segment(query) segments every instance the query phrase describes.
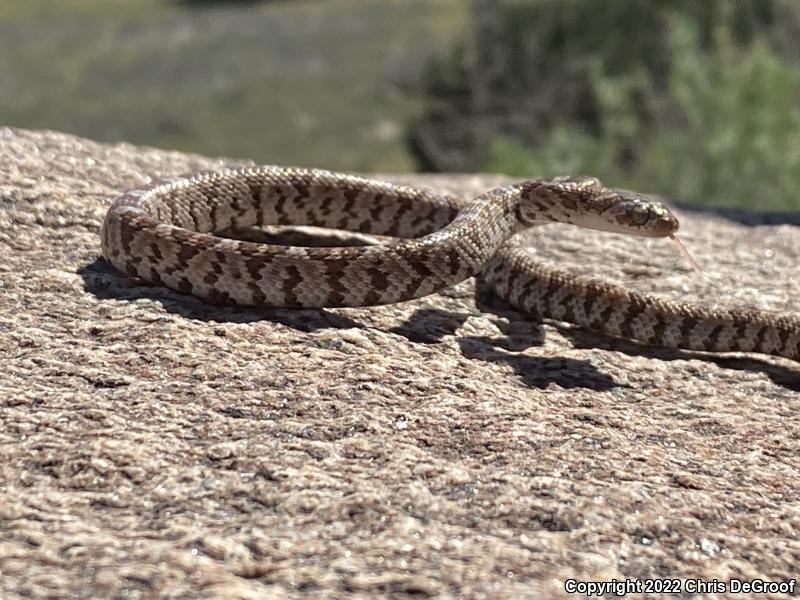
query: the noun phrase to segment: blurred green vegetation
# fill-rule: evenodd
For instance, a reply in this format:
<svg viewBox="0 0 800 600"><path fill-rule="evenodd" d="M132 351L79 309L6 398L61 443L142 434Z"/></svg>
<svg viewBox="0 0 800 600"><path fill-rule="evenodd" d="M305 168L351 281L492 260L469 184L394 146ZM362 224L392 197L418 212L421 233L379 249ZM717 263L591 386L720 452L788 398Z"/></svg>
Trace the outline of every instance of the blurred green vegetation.
<svg viewBox="0 0 800 600"><path fill-rule="evenodd" d="M365 171L490 170L526 177L573 173L595 174L612 184L702 203L770 209L800 209L800 2L789 0L315 0L3 0L0 11L0 123L33 128L52 128L106 141L121 140L207 154L252 158L256 161Z"/></svg>
<svg viewBox="0 0 800 600"><path fill-rule="evenodd" d="M430 65L426 80L427 112L413 124L411 139L421 165L447 170L491 170L521 176L548 176L567 173L592 173L612 184L708 204L766 209L799 209L800 201L800 4L790 0L707 0L703 2L677 0L538 0L530 2L473 0L473 32L455 45L449 56Z"/></svg>
<svg viewBox="0 0 800 600"><path fill-rule="evenodd" d="M411 171L415 166L404 142L404 127L410 116L422 110L418 84L423 65L431 53L442 52L465 25L468 7L463 0L278 0L268 2L196 3L168 0L3 0L0 4L0 123L22 127L57 129L104 141L118 140L208 154L251 158L259 162L369 171Z"/></svg>

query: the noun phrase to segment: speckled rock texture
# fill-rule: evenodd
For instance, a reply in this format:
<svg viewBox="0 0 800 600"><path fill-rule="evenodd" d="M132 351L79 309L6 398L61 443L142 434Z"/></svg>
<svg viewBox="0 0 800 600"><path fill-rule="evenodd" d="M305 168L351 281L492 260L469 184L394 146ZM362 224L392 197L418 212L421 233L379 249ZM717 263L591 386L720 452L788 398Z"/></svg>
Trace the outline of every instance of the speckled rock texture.
<svg viewBox="0 0 800 600"><path fill-rule="evenodd" d="M153 598L416 597L511 598L564 597L564 580L679 578L784 580L800 575L800 365L781 359L742 355L717 356L653 349L530 318L500 304L470 281L418 301L376 308L328 310L260 310L210 306L190 297L134 281L114 271L99 255L99 231L104 212L117 193L156 177L236 163L121 144L105 145L58 133L0 129L0 554L0 598ZM720 214L680 209L683 242L717 282L713 286L690 269L673 245L555 226L541 227L528 236L540 259L671 298L799 311L800 228L792 215ZM506 181L496 176L392 176L394 180L471 194Z"/></svg>

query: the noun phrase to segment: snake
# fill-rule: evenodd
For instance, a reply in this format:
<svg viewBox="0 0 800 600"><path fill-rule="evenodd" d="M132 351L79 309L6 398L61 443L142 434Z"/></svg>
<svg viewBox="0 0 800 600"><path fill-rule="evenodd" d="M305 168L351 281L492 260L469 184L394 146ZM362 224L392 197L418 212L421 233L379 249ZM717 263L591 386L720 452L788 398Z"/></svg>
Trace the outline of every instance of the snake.
<svg viewBox="0 0 800 600"><path fill-rule="evenodd" d="M296 308L362 307L396 303L432 294L476 275L503 300L535 318L567 322L598 333L655 346L710 352L751 352L800 360L800 319L795 315L750 308L717 308L663 299L658 296L630 291L618 285L576 275L535 261L516 235L529 227L554 222L642 237L674 237L679 225L677 217L659 200L635 192L607 187L596 177L576 176L529 180L493 189L468 200L446 193L314 168L263 166L205 171L173 178L153 180L116 198L108 209L101 231L103 257L122 273L218 304ZM312 247L275 245L224 237L225 232L268 226L313 226L375 235L378 243L358 246Z"/></svg>

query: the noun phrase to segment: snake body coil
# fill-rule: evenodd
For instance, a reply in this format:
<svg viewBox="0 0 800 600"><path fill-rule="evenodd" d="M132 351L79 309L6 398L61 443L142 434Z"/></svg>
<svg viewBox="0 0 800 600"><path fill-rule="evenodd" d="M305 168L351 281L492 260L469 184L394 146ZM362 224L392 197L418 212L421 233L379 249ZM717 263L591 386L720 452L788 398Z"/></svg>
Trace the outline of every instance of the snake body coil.
<svg viewBox="0 0 800 600"><path fill-rule="evenodd" d="M583 279L535 263L510 240L517 231L539 223L558 222L643 236L668 236L677 229L677 221L665 206L630 192L605 188L596 178L582 177L530 181L489 191L470 201L429 191L320 170L273 167L256 167L203 173L151 185L125 193L113 203L103 224L102 239L104 255L116 268L131 275L216 302L287 307L365 306L392 303L426 295L480 273L507 302L538 316L570 322L611 335L658 345L709 351L751 351L800 359L800 319L754 310L712 310L628 292L618 287ZM314 248L269 245L217 237L214 233L257 226L290 224L318 226L400 238L385 244L352 247Z"/></svg>

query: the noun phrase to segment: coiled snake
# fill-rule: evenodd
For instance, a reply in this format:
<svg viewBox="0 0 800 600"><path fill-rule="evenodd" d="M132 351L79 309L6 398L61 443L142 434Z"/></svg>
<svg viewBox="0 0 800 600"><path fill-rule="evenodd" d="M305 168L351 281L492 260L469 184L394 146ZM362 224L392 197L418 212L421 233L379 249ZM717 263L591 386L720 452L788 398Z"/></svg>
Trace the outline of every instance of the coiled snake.
<svg viewBox="0 0 800 600"><path fill-rule="evenodd" d="M572 323L593 330L654 345L714 352L734 351L757 352L800 360L800 318L752 309L710 309L632 292L537 264L511 239L516 232L539 223L557 221L591 228L654 237L673 235L679 222L664 205L631 192L606 188L594 177L575 177L530 181L489 191L468 202L445 194L321 170L275 167L254 167L201 173L132 190L117 198L107 213L102 230L103 255L120 271L216 302L285 307L332 307L386 304L424 296L478 274L508 303L537 316ZM270 245L217 237L214 232L258 226L290 224L318 226L400 238L384 244L357 247L315 248Z"/></svg>

